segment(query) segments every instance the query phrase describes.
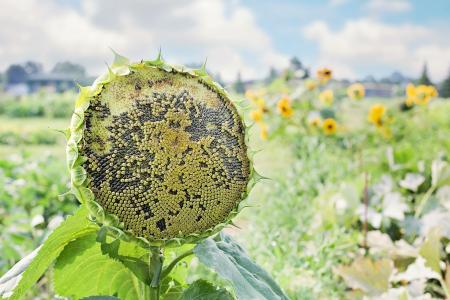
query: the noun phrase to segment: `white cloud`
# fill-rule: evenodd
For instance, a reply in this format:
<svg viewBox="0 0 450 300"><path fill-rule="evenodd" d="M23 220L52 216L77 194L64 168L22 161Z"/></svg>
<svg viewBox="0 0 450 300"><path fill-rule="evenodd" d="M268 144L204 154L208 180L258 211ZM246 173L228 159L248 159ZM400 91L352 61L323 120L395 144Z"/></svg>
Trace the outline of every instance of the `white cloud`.
<svg viewBox="0 0 450 300"><path fill-rule="evenodd" d="M213 1L195 0L186 2L181 0L167 1L151 1L137 0L130 2L116 0L82 1L80 10L59 4L56 0L45 1L31 0L2 0L0 7L0 19L2 23L0 30L0 69L4 69L11 63L32 59L50 65L60 60L71 60L86 65L91 73L100 73L104 68L104 61L111 57L109 46L136 60L156 55L157 49L161 46L166 57L176 63L200 62L208 57L208 68L215 72L220 72L225 79L234 79L238 70L242 71L243 77L263 76L271 65L287 64L287 58L276 50L267 34L258 26L251 12L237 1L217 0Z"/></svg>
<svg viewBox="0 0 450 300"><path fill-rule="evenodd" d="M327 23L320 21L313 22L304 28L303 32L306 38L316 42L319 48L317 66L326 65L333 67L336 71L337 76L352 78L381 70L399 70L412 77L418 76L424 62L428 62L431 79L440 80L446 76L450 65L450 42L443 39L444 33L435 31L428 27L407 24L399 25L384 24L379 21L366 18L348 21L340 30L331 30Z"/></svg>
<svg viewBox="0 0 450 300"><path fill-rule="evenodd" d="M372 13L378 14L381 13L392 12L396 13L409 11L412 7L411 3L407 0L369 0L366 6L367 9Z"/></svg>
<svg viewBox="0 0 450 300"><path fill-rule="evenodd" d="M346 3L350 1L348 0L329 0L329 4L332 6L338 6L346 4Z"/></svg>

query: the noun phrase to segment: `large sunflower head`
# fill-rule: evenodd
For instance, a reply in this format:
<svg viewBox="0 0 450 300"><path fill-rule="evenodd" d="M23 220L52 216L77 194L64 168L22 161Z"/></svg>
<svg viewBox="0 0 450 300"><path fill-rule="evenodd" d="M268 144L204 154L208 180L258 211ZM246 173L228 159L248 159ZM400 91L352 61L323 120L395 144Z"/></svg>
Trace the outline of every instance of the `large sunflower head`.
<svg viewBox="0 0 450 300"><path fill-rule="evenodd" d="M125 58L117 56L116 61L106 75L98 79L91 88L82 88L72 120L68 145L68 162L72 175L73 190L81 202L94 206L94 218L116 220L115 224L133 236L149 241L166 242L173 239L182 240L208 235L226 225L238 210L238 204L247 196L247 188L252 172L251 163L248 159L244 124L228 95L202 70L189 70L168 65L160 59L131 64Z"/></svg>

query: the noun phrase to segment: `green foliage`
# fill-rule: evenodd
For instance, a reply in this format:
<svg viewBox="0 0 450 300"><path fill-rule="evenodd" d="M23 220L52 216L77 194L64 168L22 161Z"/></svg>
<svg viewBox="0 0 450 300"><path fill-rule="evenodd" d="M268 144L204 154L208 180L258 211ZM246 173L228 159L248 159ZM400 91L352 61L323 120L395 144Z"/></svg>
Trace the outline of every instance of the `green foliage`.
<svg viewBox="0 0 450 300"><path fill-rule="evenodd" d="M17 261L24 255L36 248L55 227L60 223L64 216L74 211L77 206L74 197L70 195L61 195L67 192L68 175L64 173L64 164L52 155L36 159L20 155L13 155L0 160L0 240L0 273L4 273Z"/></svg>
<svg viewBox="0 0 450 300"><path fill-rule="evenodd" d="M55 276L54 283L56 292L60 295L78 299L92 295L115 295L122 300L133 300L148 299L148 287L141 281L124 265L120 262L111 258L107 255L102 253L100 244L96 242L96 234L91 234L70 243L64 250L58 258L55 267Z"/></svg>
<svg viewBox="0 0 450 300"><path fill-rule="evenodd" d="M383 299L406 299L416 297L449 298L450 276L449 244L450 236L449 159L450 107L448 102L433 99L428 106L416 106L405 112L396 109L402 99L367 99L355 103L341 99L343 90L335 94L335 103L323 115L336 117L341 130L337 134L326 136L316 129L307 126L306 114L314 109L319 115L323 107L316 108L317 90L294 99L294 116L290 119L282 119L275 110L264 116L271 131L271 140L264 143L253 138L258 135L254 126L250 131L252 138L251 145L263 150L255 155L258 172L273 179L256 185L249 204L253 207L244 209L235 222L239 228L226 229L236 240L245 244L249 256L227 236L207 239L195 247L196 258L191 255L194 245L164 249L164 263L161 274L160 298L168 300L193 299L259 299L263 297L270 299L289 297L293 299L340 299L369 297ZM56 292L73 298L108 299L150 297L149 285L153 281L155 272L148 251L105 225L101 230L69 241L59 256L54 270L45 274L37 288L27 290L29 299L37 295L50 298L54 295L49 283L54 281ZM72 196L57 197L67 190L67 173L60 159L43 156L36 160L8 158L0 161L0 270L3 275L12 265L41 244L54 227L54 220L61 219L76 208ZM378 130L367 123L367 111L375 101L385 104L392 118L392 137L383 137ZM45 242L43 247L21 262L14 273L18 276L25 268L20 284L28 287L57 254L52 254L40 264L30 259L45 248ZM269 89L267 103L275 105L280 94L296 90L288 81L275 79ZM2 277L0 286L19 276ZM266 274L271 274L287 295L283 293ZM23 133L9 128L1 132ZM248 257L262 264L257 267ZM44 117L51 116L44 107ZM39 117L37 124L47 119ZM46 94L45 99L54 97Z"/></svg>
<svg viewBox="0 0 450 300"><path fill-rule="evenodd" d="M425 85L432 85L432 83L430 79L429 80L427 64L425 63L423 67L422 73L420 78L418 80L418 84Z"/></svg>
<svg viewBox="0 0 450 300"><path fill-rule="evenodd" d="M25 133L21 134L14 131L4 131L0 132L0 145L30 145L32 144L49 145L57 144L59 135L55 132L49 132L49 130L38 130L33 132Z"/></svg>
<svg viewBox="0 0 450 300"><path fill-rule="evenodd" d="M73 104L75 96L73 92L68 92L61 94L50 94L40 93L24 96L18 99L14 98L0 97L1 106L0 109L0 113L10 117L19 118L39 117L58 118L66 118L70 117L73 111Z"/></svg>
<svg viewBox="0 0 450 300"><path fill-rule="evenodd" d="M440 96L446 98L450 98L450 71L447 77L442 83L439 90Z"/></svg>
<svg viewBox="0 0 450 300"><path fill-rule="evenodd" d="M31 255L26 257L8 272L0 278L0 297L7 297L11 300L16 299L20 299L45 272L48 268L63 250L65 246L73 240L84 236L96 230L96 226L93 226L91 222L87 219L88 214L86 208L82 207L71 217L70 217L63 223L56 230L50 234L41 247L33 251Z"/></svg>
<svg viewBox="0 0 450 300"><path fill-rule="evenodd" d="M228 280L233 284L236 294L239 299L288 299L269 274L251 260L240 246L234 242L232 238L227 235L222 233L221 240L217 242L210 238L206 239L195 247L194 252L201 262L207 266L213 269L223 278Z"/></svg>
<svg viewBox="0 0 450 300"><path fill-rule="evenodd" d="M234 299L232 295L230 295L228 291L224 289L214 287L212 284L204 280L197 280L190 285L188 289L186 289L178 300L232 300Z"/></svg>

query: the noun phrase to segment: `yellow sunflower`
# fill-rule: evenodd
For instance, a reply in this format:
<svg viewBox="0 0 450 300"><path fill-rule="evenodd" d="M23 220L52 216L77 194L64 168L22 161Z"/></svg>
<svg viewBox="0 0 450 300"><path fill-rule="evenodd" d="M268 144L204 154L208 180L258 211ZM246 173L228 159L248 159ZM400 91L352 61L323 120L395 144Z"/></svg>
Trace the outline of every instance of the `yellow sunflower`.
<svg viewBox="0 0 450 300"><path fill-rule="evenodd" d="M260 129L260 136L261 140L267 140L268 138L268 126L264 123L261 122L259 125Z"/></svg>
<svg viewBox="0 0 450 300"><path fill-rule="evenodd" d="M305 86L307 90L312 91L316 89L318 85L318 82L317 81L312 79L309 79L305 81Z"/></svg>
<svg viewBox="0 0 450 300"><path fill-rule="evenodd" d="M350 85L347 90L348 97L355 100L361 100L365 95L365 87L360 83L355 83L351 85Z"/></svg>
<svg viewBox="0 0 450 300"><path fill-rule="evenodd" d="M332 90L325 90L319 94L319 99L323 104L327 106L331 106L333 104L334 98L334 94Z"/></svg>
<svg viewBox="0 0 450 300"><path fill-rule="evenodd" d="M257 123L262 121L263 117L263 111L260 109L255 109L257 110L252 110L250 113L250 117L253 121Z"/></svg>
<svg viewBox="0 0 450 300"><path fill-rule="evenodd" d="M336 121L332 118L328 118L324 120L322 124L322 128L325 133L325 134L330 135L335 133L337 129L337 125Z"/></svg>
<svg viewBox="0 0 450 300"><path fill-rule="evenodd" d="M405 102L407 106L411 106L415 104L421 105L425 105L429 103L431 99L438 96L438 93L435 87L431 85L421 85L415 86L411 83L406 86L406 98Z"/></svg>
<svg viewBox="0 0 450 300"><path fill-rule="evenodd" d="M278 110L280 114L284 117L288 118L292 116L293 114L293 109L291 105L291 101L290 97L286 96L284 96L278 101L277 106Z"/></svg>
<svg viewBox="0 0 450 300"><path fill-rule="evenodd" d="M379 127L383 126L383 117L385 116L386 112L386 108L384 105L380 104L374 104L370 109L368 115L368 121L372 123L376 126Z"/></svg>
<svg viewBox="0 0 450 300"><path fill-rule="evenodd" d="M317 71L317 78L319 79L320 83L324 84L328 82L332 77L332 70L331 70L327 68L322 68Z"/></svg>
<svg viewBox="0 0 450 300"><path fill-rule="evenodd" d="M315 127L320 127L321 123L321 121L320 117L317 117L313 118L310 120L309 121L310 126Z"/></svg>

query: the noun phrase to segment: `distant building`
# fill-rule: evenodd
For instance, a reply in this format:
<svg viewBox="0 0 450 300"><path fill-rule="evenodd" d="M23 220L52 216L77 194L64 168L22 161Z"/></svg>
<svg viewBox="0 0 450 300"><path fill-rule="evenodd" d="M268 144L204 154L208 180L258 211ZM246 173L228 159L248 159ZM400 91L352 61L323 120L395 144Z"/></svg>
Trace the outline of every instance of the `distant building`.
<svg viewBox="0 0 450 300"><path fill-rule="evenodd" d="M55 92L60 93L72 89L76 89L77 84L84 85L91 84L93 80L89 78L81 78L76 79L70 74L46 73L36 73L28 76L26 83L28 87L28 93L33 93L43 89L51 92Z"/></svg>
<svg viewBox="0 0 450 300"><path fill-rule="evenodd" d="M396 85L389 83L378 83L368 82L364 84L366 97L380 97L387 98L392 97L395 95L396 89Z"/></svg>

